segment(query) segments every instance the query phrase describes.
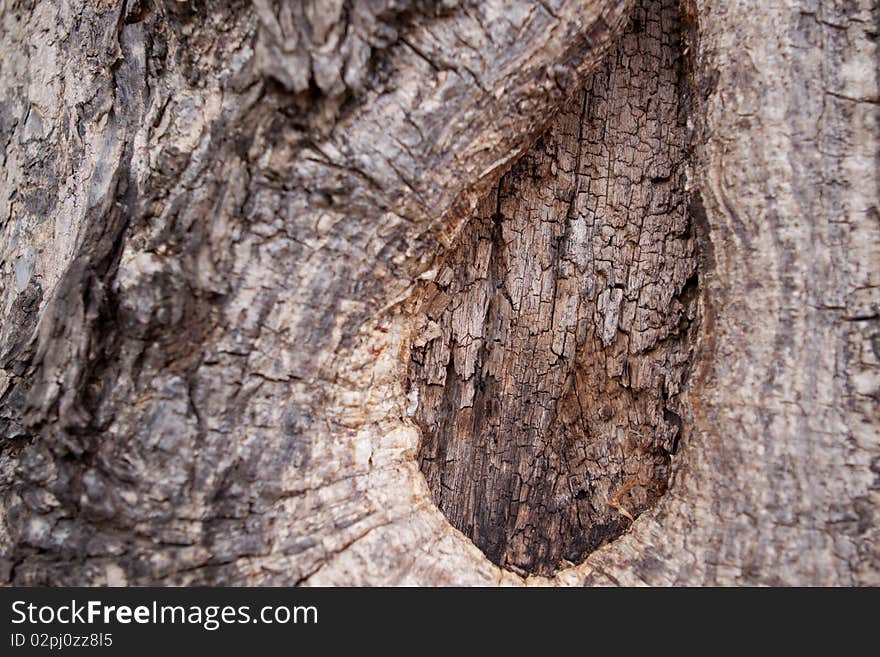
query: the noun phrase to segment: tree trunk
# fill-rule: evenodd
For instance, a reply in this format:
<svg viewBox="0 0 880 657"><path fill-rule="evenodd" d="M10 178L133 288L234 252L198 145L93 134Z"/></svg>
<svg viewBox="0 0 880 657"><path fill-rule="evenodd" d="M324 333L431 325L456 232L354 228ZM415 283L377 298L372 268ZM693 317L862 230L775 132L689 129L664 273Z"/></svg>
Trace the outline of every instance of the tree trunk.
<svg viewBox="0 0 880 657"><path fill-rule="evenodd" d="M0 579L15 584L880 584L880 211L878 207L878 6L874 0L765 2L738 0L461 0L242 0L225 3L167 0L0 0L0 141L3 145L0 298Z"/></svg>

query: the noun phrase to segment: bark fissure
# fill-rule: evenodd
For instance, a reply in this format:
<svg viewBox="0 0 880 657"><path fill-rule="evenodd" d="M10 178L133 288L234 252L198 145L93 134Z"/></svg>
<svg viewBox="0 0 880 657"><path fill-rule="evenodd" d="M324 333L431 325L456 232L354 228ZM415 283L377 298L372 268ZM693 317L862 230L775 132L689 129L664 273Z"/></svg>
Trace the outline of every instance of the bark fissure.
<svg viewBox="0 0 880 657"><path fill-rule="evenodd" d="M632 0L229 0L225 2L154 0L0 0L0 579L18 584L525 584L863 584L880 582L878 397L880 365L877 170L877 0L758 2L751 0L685 0L689 88L678 97L681 123L653 100L666 97L637 75L644 39L655 43L653 6L641 3L616 64L590 80L592 93L575 98L553 131L481 207L461 247L479 255L480 272L457 254L432 285L454 296L452 325L472 316L460 338L445 335L448 300L438 293L435 323L422 322L411 350L413 288L435 275L439 252L455 243L476 205L580 89L624 24ZM497 510L474 540L492 539L507 569L498 567L448 522L471 483L460 470L464 434L480 437L504 421L524 448L475 452L474 469L488 467L496 452L530 476L559 473L544 487L496 471ZM681 199L680 165L641 173L676 137L687 118L690 223L676 239L664 195ZM418 464L419 441L441 434L418 430L407 411L426 416L443 387L447 440L423 466L444 496L437 506ZM608 520L626 533L547 581L513 572L552 572L586 550L581 529ZM670 467L669 489L631 525L650 493L633 482ZM437 356L433 379L406 389L411 352L413 375ZM610 108L624 86L652 92ZM628 450L595 461L599 447L625 443ZM676 372L666 392L647 370ZM675 325L668 312L677 302L684 320ZM450 345L445 370L435 346ZM656 66L659 85L673 68Z"/></svg>
<svg viewBox="0 0 880 657"><path fill-rule="evenodd" d="M0 325L0 429L5 440L0 445L0 573L27 582L156 581L163 578L232 582L257 560L290 563L261 571L267 580L295 582L341 552L349 552L410 512L373 501L401 475L366 444L402 415L392 391L399 379L373 371L377 359L361 352L365 343L387 335L394 307L433 260L452 202L470 209L473 196L493 183L500 154L530 144L563 99L559 80L580 81L624 19L626 0L561 0L550 15L525 1L473 3L238 1L223 4L76 0L68 6L16 1L0 6L1 81L11 92L0 110L0 138L15 145L7 155L2 198L5 234L0 303L19 309ZM473 45L456 56L456 67L432 66L460 47L460 38ZM399 344L375 347L389 373ZM15 286L6 274L14 261Z"/></svg>
<svg viewBox="0 0 880 657"><path fill-rule="evenodd" d="M420 290L420 308L409 370L410 397L417 400L412 417L421 429L420 464L437 503L452 524L474 540L492 561L520 573L550 574L566 564L582 562L588 553L619 535L665 492L682 425L679 399L696 341L698 280L696 247L685 189L687 132L684 112L679 8L677 0L636 2L629 29L578 97L573 98L539 143L520 159L485 199L434 279Z"/></svg>

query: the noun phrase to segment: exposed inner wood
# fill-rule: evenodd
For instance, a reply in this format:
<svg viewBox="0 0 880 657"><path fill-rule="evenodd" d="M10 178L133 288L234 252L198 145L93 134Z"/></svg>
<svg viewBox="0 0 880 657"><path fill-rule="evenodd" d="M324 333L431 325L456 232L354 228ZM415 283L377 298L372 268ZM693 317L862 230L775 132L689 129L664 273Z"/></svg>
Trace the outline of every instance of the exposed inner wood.
<svg viewBox="0 0 880 657"><path fill-rule="evenodd" d="M0 4L0 142L4 148L0 173L0 584L297 584L338 571L331 564L378 540L385 555L399 544L401 524L416 523L422 536L440 536L450 528L433 509L424 525L405 492L421 477L411 455L419 432L403 424L402 345L389 326L397 320L395 304L434 261L444 208L467 207L498 180L501 159L532 144L574 84L593 70L624 21L629 0L554 0L545 6L526 0L436 3L421 0L166 2L75 0L57 3L18 0ZM371 561L348 575L349 583L378 575ZM452 558L464 561L477 552L463 540Z"/></svg>
<svg viewBox="0 0 880 657"><path fill-rule="evenodd" d="M681 64L680 14L677 0L639 1L625 37L538 143L518 162L480 206L435 277L420 290L420 307L409 369L410 413L422 432L419 461L436 502L450 522L473 540L493 562L520 573L550 574L619 535L665 492L682 425L678 396L686 382L696 332L698 282L694 234L689 217L685 178L687 137Z"/></svg>

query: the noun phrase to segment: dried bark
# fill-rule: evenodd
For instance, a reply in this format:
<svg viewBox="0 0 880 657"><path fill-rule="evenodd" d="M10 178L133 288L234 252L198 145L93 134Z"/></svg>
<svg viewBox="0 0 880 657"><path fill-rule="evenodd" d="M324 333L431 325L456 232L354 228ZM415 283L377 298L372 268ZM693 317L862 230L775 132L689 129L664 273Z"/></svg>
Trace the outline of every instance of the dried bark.
<svg viewBox="0 0 880 657"><path fill-rule="evenodd" d="M687 137L683 107L680 14L677 0L637 2L627 33L539 142L506 175L471 220L456 249L422 293L423 321L417 328L410 371L412 414L423 435L419 460L439 509L495 562L523 573L552 574L561 564L581 562L588 553L621 533L665 491L681 426L677 398L686 377L695 338L697 280L694 232L688 218L685 174Z"/></svg>
<svg viewBox="0 0 880 657"><path fill-rule="evenodd" d="M677 57L685 57L687 83L661 108L638 102L640 128L662 130L655 140L632 136L613 107L631 106L621 95L651 86L646 64L620 58L650 46L626 36L606 69L640 72L623 85L587 78L632 8L623 1L376 2L238 2L77 0L62 4L0 0L0 143L4 144L0 205L0 579L19 584L269 584L712 583L880 584L878 399L877 4L872 0L833 3L688 0L684 6L685 48L673 54L675 26L645 32L673 59L656 82L665 99ZM567 389L607 398L613 410L560 404L560 427L588 424L598 452L615 444L612 428L643 431L626 462L669 488L651 509L646 490L614 500L638 519L631 525L608 500L631 473L626 466L588 464L581 476L596 481L587 527L617 521L627 532L550 579L500 569L443 517L418 467L434 436L406 416L411 344L427 358L417 303L442 265L464 288L473 269L455 263L506 226L517 235L487 261L492 281L510 273L536 271L527 253L542 253L558 298L578 308L538 336L507 331L499 352L522 367L547 353L542 338L562 356L545 377L516 376L518 395L564 399ZM543 515L546 524L495 561L527 571L548 573L587 551ZM555 239L586 220L612 240L597 266L598 242ZM634 195L625 202L589 191L601 179ZM544 329L548 312L534 299L518 309ZM621 174L647 170L667 162L669 171L626 185ZM601 164L601 155L643 148L637 160ZM601 356L616 364L626 352L630 376L596 366ZM523 156L566 102L574 102L534 150ZM495 337L502 326L473 313L473 327ZM643 208L658 209L645 233L635 223ZM681 415L679 450L670 445L677 422L665 412ZM548 417L527 416L535 437ZM592 132L606 115L609 140ZM656 15L658 4L644 2L635 11ZM672 377L665 392L651 370ZM559 468L582 457L559 453ZM670 257L648 256L662 241ZM688 284L699 263L699 294ZM641 275L651 292L635 296Z"/></svg>

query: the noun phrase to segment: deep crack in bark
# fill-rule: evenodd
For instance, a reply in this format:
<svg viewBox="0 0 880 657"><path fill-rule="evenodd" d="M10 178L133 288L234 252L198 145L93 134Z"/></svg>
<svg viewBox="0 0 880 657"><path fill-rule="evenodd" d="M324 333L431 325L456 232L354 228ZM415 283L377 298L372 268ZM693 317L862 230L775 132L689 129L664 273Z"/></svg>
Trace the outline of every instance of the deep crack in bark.
<svg viewBox="0 0 880 657"><path fill-rule="evenodd" d="M688 135L685 116L679 8L677 0L637 2L629 29L605 63L555 121L545 137L523 157L484 200L433 281L422 288L409 372L411 409L423 436L418 459L437 503L452 524L470 537L493 562L521 573L550 574L619 535L665 492L682 426L679 394L684 385L696 334L698 282L695 234L690 224L685 183Z"/></svg>

